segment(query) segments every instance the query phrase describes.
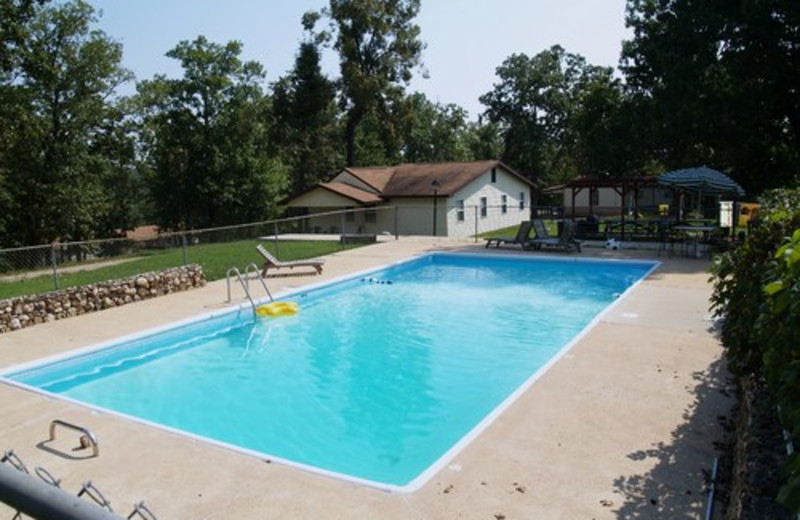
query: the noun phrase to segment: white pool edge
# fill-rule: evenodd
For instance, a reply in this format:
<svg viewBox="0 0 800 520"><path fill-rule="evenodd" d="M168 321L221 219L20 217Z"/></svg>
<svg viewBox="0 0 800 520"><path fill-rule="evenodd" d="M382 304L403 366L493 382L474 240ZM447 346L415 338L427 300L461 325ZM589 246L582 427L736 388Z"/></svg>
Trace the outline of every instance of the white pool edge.
<svg viewBox="0 0 800 520"><path fill-rule="evenodd" d="M242 303L101 342L37 360L11 366L0 370L0 382L19 389L85 408L93 412L106 414L266 461L321 476L392 494L410 494L419 490L450 463L455 457L477 438L500 416L518 400L522 395L628 295L645 280L660 266L661 262L650 260L604 259L563 256L532 257L520 254L457 252L429 252L354 273L340 276L297 289L292 289L276 293L275 299L299 294L345 282L376 272L431 256L460 256L482 258L522 258L541 261L551 260L581 262L604 263L652 264L651 268L599 313L579 332L544 364L435 461L409 483L404 485L395 485L352 476L297 462L235 445L80 401L8 379L7 374L25 371L40 366L87 354L118 344L137 340L175 328L192 324L237 312L250 312L250 303ZM256 304L263 303L268 297L256 300Z"/></svg>

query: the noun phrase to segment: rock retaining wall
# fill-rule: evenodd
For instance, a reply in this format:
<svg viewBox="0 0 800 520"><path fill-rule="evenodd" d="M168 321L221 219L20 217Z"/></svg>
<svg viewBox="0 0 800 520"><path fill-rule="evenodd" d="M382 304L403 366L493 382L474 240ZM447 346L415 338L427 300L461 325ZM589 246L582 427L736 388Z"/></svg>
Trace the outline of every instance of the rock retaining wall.
<svg viewBox="0 0 800 520"><path fill-rule="evenodd" d="M180 291L205 286L206 282L201 265L191 264L187 266L142 274L123 279L109 281L47 293L0 300L0 333L11 331L37 324L97 311Z"/></svg>

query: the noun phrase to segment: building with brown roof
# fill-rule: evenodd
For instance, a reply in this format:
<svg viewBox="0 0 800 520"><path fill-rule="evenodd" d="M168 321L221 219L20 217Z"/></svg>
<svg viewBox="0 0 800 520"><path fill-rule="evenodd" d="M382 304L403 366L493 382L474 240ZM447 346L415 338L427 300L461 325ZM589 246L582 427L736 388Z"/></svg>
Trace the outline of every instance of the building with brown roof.
<svg viewBox="0 0 800 520"><path fill-rule="evenodd" d="M373 233L394 232L405 235L465 236L515 225L529 218L532 183L499 160L418 164L403 164L385 167L357 167L345 168L332 179L293 199L288 204L295 214L318 214L311 221L312 231L335 233ZM342 215L341 210L352 210Z"/></svg>

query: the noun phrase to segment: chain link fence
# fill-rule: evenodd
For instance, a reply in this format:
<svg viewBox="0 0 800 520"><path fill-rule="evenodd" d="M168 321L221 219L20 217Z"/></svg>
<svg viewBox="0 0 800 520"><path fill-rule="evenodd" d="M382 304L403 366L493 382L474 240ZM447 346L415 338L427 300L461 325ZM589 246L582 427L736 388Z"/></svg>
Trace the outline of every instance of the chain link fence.
<svg viewBox="0 0 800 520"><path fill-rule="evenodd" d="M158 233L155 229L148 235L131 238L116 238L75 242L56 242L46 245L0 249L0 299L21 294L50 291L81 284L84 279L91 277L97 281L127 276L150 270L158 270L194 263L202 265L208 280L221 279L229 267L237 266L241 269L250 262L258 263L260 259L254 246L261 243L282 260L302 259L327 254L377 240L379 236L367 234L358 223L371 220L381 214L381 221L391 224L381 235L380 240L395 239L395 208L377 208L372 210L358 209L300 216L241 225L173 232ZM337 222L335 226L321 227L319 222Z"/></svg>
<svg viewBox="0 0 800 520"><path fill-rule="evenodd" d="M242 270L250 263L257 263L261 260L254 247L261 243L281 260L306 259L377 241L395 240L400 236L447 236L480 242L480 234L517 226L520 221L530 219L534 208L523 206L462 206L424 200L415 200L392 206L325 211L262 222L205 229L160 233L155 230L144 236L75 242L58 242L48 245L0 249L0 299L15 295L56 290L71 286L134 275L143 272L196 263L202 265L208 281L226 277L227 270L234 266Z"/></svg>

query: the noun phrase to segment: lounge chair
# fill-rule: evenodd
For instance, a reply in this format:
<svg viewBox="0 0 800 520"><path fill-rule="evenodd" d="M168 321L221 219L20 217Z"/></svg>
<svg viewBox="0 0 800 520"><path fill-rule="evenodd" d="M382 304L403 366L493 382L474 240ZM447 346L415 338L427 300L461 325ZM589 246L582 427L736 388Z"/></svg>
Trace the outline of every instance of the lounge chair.
<svg viewBox="0 0 800 520"><path fill-rule="evenodd" d="M495 247L499 247L502 244L518 244L524 247L524 245L529 241L529 235L532 225L530 220L521 222L515 237L494 237L486 238L485 248L489 248L493 243Z"/></svg>
<svg viewBox="0 0 800 520"><path fill-rule="evenodd" d="M262 276L266 278L268 270L272 268L276 269L285 268L290 268L307 266L315 268L317 274L321 274L324 261L320 260L307 260L281 261L276 258L260 244L256 246L257 251L264 257L265 261L262 268Z"/></svg>
<svg viewBox="0 0 800 520"><path fill-rule="evenodd" d="M526 249L533 249L538 250L544 247L549 247L565 249L567 251L574 249L581 253L581 242L575 238L576 223L568 220L563 222L563 226L559 237L551 237L543 221L535 218L533 225L536 237L527 241L523 247Z"/></svg>

